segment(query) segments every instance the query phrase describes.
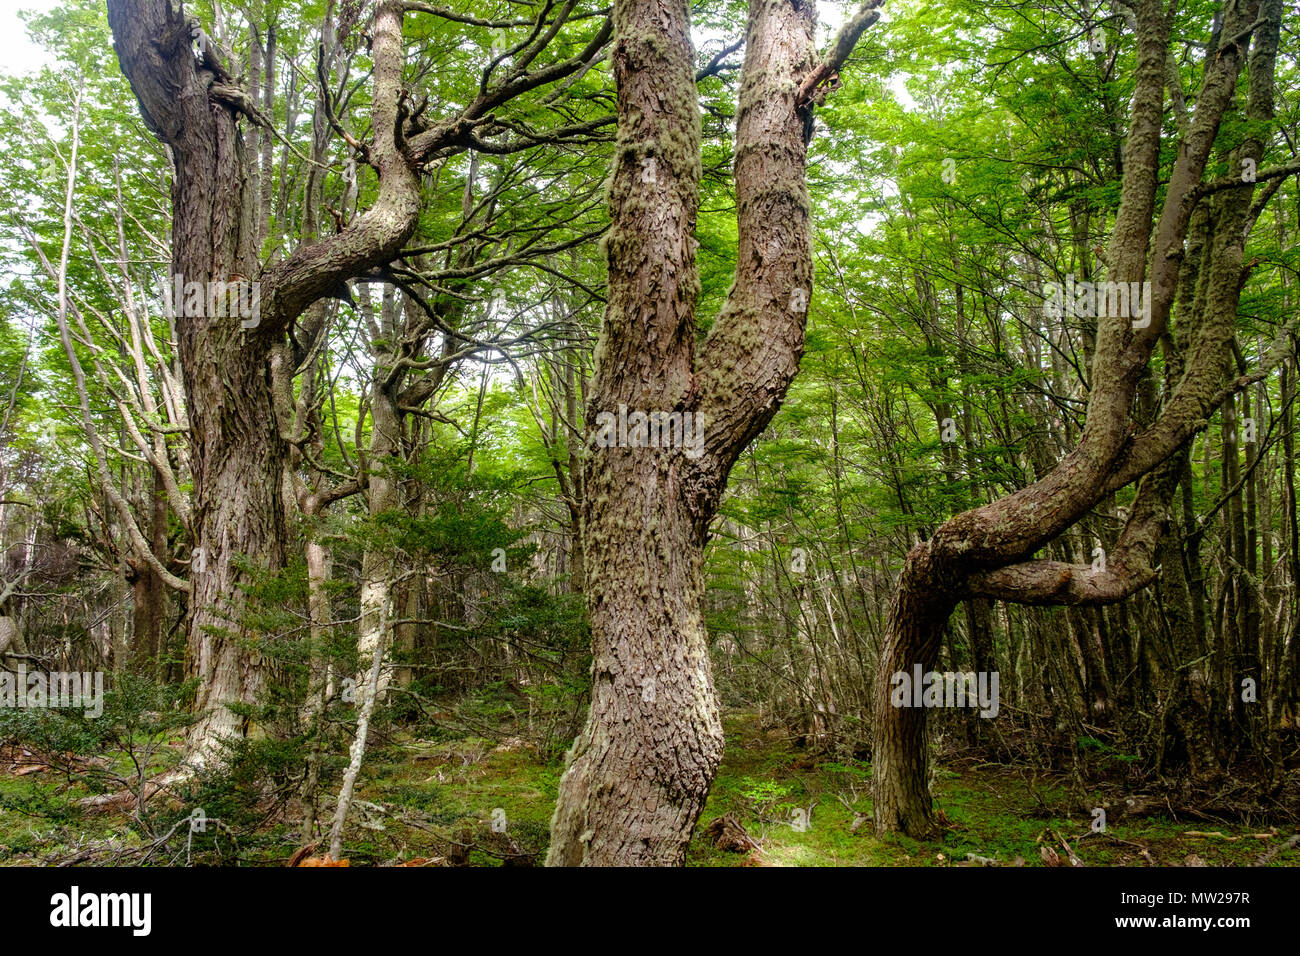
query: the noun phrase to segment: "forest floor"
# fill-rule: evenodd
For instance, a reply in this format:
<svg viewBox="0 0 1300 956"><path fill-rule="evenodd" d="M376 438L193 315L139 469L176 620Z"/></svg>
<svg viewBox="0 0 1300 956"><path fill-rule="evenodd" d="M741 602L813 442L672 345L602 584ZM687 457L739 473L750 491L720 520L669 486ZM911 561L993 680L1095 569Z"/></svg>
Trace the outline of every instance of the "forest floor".
<svg viewBox="0 0 1300 956"><path fill-rule="evenodd" d="M967 759L944 763L933 785L943 832L934 840L921 842L902 837L877 838L871 829L870 765L815 756L762 727L754 714L733 713L726 717L727 751L687 857L691 866L899 866L1054 865L1121 866L1250 865L1270 849L1277 849L1270 865L1300 865L1300 848L1285 845L1296 826L1264 827L1192 818L1175 812L1148 812L1133 818L1112 810L1105 833L1094 833L1083 805L1116 805L1114 788L1071 798L1068 777ZM534 865L544 855L561 767L560 760L543 761L519 739L428 741L395 734L368 754L344 843L349 865ZM0 865L132 862L144 840L132 836L121 809L84 814L73 809L85 790L53 773L21 773L0 763ZM258 840L244 840L243 865L282 865L298 847L290 813L269 816ZM739 851L719 849L709 834L709 823L724 816L740 824L752 842ZM169 862L175 855L151 854L151 863Z"/></svg>

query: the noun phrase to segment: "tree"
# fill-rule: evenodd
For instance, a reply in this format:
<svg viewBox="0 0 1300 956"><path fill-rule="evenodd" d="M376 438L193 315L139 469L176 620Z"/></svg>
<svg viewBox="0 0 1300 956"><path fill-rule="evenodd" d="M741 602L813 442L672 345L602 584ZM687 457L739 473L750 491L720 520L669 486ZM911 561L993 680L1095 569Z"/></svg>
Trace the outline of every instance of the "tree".
<svg viewBox="0 0 1300 956"><path fill-rule="evenodd" d="M290 331L311 305L326 297L348 298L347 280L390 276L420 222L422 176L443 159L474 147L509 154L541 142L588 135L603 124L599 119L541 131L511 123L495 113L512 100L588 69L609 40L608 20L570 55L541 65L534 62L578 17L572 4L542 10L535 22L484 21L485 27L527 27L528 38L493 56L466 105L435 121L404 85L404 18L410 13L464 22L464 17L419 3L383 0L372 8L346 4L337 25L329 15L321 27L323 63L327 34L361 36L363 13L373 13L367 34L373 67L369 112L370 137L363 142L342 127L328 83L321 78L322 114L347 147L350 162L373 171L378 181L372 204L327 237L307 233L285 258L263 256L269 162L260 171L240 127L245 120L270 132L271 119L235 80L226 50L170 0L109 0L109 20L122 71L130 81L147 126L170 150L173 163L171 274L210 289L211 283L260 282L260 314L255 326L208 314L177 321L178 347L186 391L194 478L193 531L196 560L191 563L188 644L191 672L202 679L198 706L204 715L191 734L189 748L196 763L205 760L221 737L246 733L250 724L227 704L255 705L266 681L255 643L241 625L242 592L256 566L273 571L282 566L289 550L288 517L294 501L288 474L293 423L278 421L273 381L290 379L296 370ZM510 66L494 79L494 69L509 57Z"/></svg>
<svg viewBox="0 0 1300 956"><path fill-rule="evenodd" d="M799 365L812 280L811 218L804 172L814 94L842 65L860 34L878 17L879 0L864 3L819 64L814 51L815 4L801 0L750 0L735 136L735 183L738 233L734 283L703 345L696 342L696 300L699 293L696 229L701 171L701 126L689 9L685 3L619 0L614 4L614 71L618 89L618 147L609 189L608 300L587 400L582 540L593 642L592 699L587 722L567 759L552 827L550 865L679 865L722 756L723 738L701 610L703 550L731 468L746 445L771 422ZM649 445L650 429L669 421L680 421L675 440Z"/></svg>
<svg viewBox="0 0 1300 956"><path fill-rule="evenodd" d="M957 601L976 596L1026 604L1099 605L1121 601L1154 581L1159 569L1158 549L1183 468L1179 453L1227 397L1266 374L1267 368L1225 382L1243 276L1242 247L1258 213L1252 203L1257 183L1277 180L1286 170L1206 181L1207 168L1253 36L1245 114L1254 121L1272 117L1272 84L1282 6L1274 0L1234 5L1213 26L1196 110L1179 125L1168 187L1158 211L1165 84L1179 81L1166 70L1175 7L1166 10L1159 0L1138 0L1127 9L1136 39L1135 88L1125 149L1120 203L1104 260L1109 282L1146 284L1150 322L1125 314L1098 315L1085 425L1074 449L1051 471L1024 489L950 519L910 552L895 589L876 686L874 770L876 829L924 836L932 830L925 743L926 709L892 706L893 673L933 669L946 623ZM1115 547L1100 567L1034 559L1034 553L1074 524L1107 495L1135 481L1139 488ZM1252 134L1229 151L1229 170L1255 169L1266 143ZM1163 351L1165 387L1158 403L1144 387L1157 344ZM1193 225L1213 236L1202 244L1188 242Z"/></svg>

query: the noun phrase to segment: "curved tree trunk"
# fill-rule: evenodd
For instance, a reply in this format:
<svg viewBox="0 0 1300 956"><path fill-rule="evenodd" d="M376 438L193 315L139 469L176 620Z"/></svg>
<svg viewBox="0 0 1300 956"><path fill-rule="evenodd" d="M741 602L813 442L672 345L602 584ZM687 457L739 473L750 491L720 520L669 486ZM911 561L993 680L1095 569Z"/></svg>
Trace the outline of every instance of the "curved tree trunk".
<svg viewBox="0 0 1300 956"><path fill-rule="evenodd" d="M169 147L173 162L171 274L186 283L230 282L237 277L261 282L260 312L249 327L238 317L176 316L178 354L184 375L195 491L187 672L200 680L196 705L202 716L190 732L188 748L192 763L209 761L222 737L248 733L247 722L226 705L256 703L266 680L263 665L243 621L243 586L262 570L279 570L287 553L286 502L289 423L278 420L272 388L272 359L284 351L288 327L314 302L336 290L342 280L394 259L416 227L420 187L410 158L399 149L397 128L401 87L403 6L391 0L378 4L373 25L374 85L372 112L374 139L368 157L380 180L375 204L334 237L302 245L285 260L263 271L258 259L258 201L254 153L246 153L240 121L264 122L228 70L215 43L196 50L190 36L195 20L167 0L108 0L108 15L120 64L137 97L146 125ZM437 130L428 136L429 146L443 133Z"/></svg>
<svg viewBox="0 0 1300 956"><path fill-rule="evenodd" d="M956 600L977 596L1035 605L1100 605L1118 602L1156 579L1158 550L1181 472L1178 462L1162 468L1201 430L1212 411L1247 380L1222 384L1235 326L1245 217L1254 188L1233 182L1211 208L1225 226L1204 266L1209 284L1203 308L1180 300L1178 344L1163 344L1182 374L1170 384L1157 419L1143 428L1132 417L1139 386L1156 344L1167 331L1185 255L1184 244L1194 208L1205 199L1201 184L1217 131L1234 95L1250 29L1262 7L1261 48L1251 62L1252 108L1270 96L1280 8L1275 0L1240 3L1230 12L1221 34L1240 41L1210 52L1194 119L1180 138L1163 206L1155 216L1169 21L1160 0L1140 0L1135 5L1138 38L1137 79L1125 156L1120 206L1106 257L1111 282L1148 282L1143 324L1123 315L1099 316L1086 423L1077 447L1052 471L1019 492L950 519L911 553L896 587L889 629L877 677L874 773L877 829L926 837L932 830L924 735L924 709L891 706L890 675L917 665L932 669L943 625ZM1104 569L1031 558L1115 490L1140 481L1129 515ZM1233 157L1259 159L1262 143L1247 140Z"/></svg>
<svg viewBox="0 0 1300 956"><path fill-rule="evenodd" d="M618 152L610 188L611 228L606 240L609 298L589 392L583 511L584 560L593 639L592 701L586 725L569 755L554 817L548 862L553 865L673 865L681 863L719 762L724 743L710 671L701 609L703 548L731 467L742 450L771 421L797 369L812 279L810 205L804 180L813 85L843 64L859 35L876 19L877 0L869 0L840 35L827 61L813 71L814 6L801 0L751 0L737 118L735 174L739 232L735 283L709 336L696 354L695 301L699 291L694 236L701 164L698 100L688 7L677 0L617 0L614 9L614 67L618 88ZM678 442L648 448L624 422L636 414L679 416Z"/></svg>

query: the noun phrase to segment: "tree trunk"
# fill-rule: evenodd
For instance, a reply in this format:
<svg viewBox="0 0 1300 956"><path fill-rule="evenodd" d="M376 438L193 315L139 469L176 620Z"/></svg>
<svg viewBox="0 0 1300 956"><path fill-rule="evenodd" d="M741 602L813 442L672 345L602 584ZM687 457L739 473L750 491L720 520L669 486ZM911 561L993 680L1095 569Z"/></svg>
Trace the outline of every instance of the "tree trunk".
<svg viewBox="0 0 1300 956"><path fill-rule="evenodd" d="M702 618L702 544L692 516L683 505L678 467L667 455L658 460L622 451L593 459L587 474L588 499L605 505L586 509L587 588L595 657L589 718L570 755L552 828L551 865L679 865L722 755L723 735L707 654L707 640ZM645 494L618 494L623 489L638 489Z"/></svg>
<svg viewBox="0 0 1300 956"><path fill-rule="evenodd" d="M376 359L376 369L370 391L372 426L368 453L367 512L372 521L402 506L401 486L393 472L393 457L401 453L402 412L399 407L396 385L385 385L392 357L385 355ZM357 686L363 683L376 648L387 643L387 636L382 631L396 570L393 551L390 545L383 543L363 551L360 590L360 617L357 647L360 660L367 670L357 674ZM383 332L391 342L399 335L395 289L385 285L379 318ZM392 676L391 669L381 667L376 680L376 698L382 701ZM369 315L368 301L362 308Z"/></svg>
<svg viewBox="0 0 1300 956"><path fill-rule="evenodd" d="M1140 0L1135 5L1138 41L1136 81L1118 213L1106 258L1111 282L1148 282L1142 324L1125 315L1098 316L1086 425L1075 448L1048 474L1016 493L950 519L911 552L897 585L876 690L875 814L878 830L925 836L932 830L926 768L924 708L892 707L890 675L918 664L926 671L936 662L943 625L957 600L973 595L1039 605L1100 605L1118 602L1156 579L1156 553L1168 516L1180 469L1160 466L1184 447L1223 399L1223 357L1232 340L1239 286L1242 229L1216 241L1212 261L1214 280L1203 311L1186 317L1188 328L1185 370L1165 399L1158 417L1148 425L1132 419L1136 396L1156 343L1168 328L1189 224L1217 131L1232 99L1245 51L1240 42L1218 49L1208 62L1195 118L1180 140L1163 206L1155 216L1169 24L1159 0ZM1140 480L1126 523L1104 569L1031 558L1033 554L1082 518L1111 492ZM1248 2L1231 11L1222 33L1235 37L1255 21L1259 2ZM1265 57L1252 61L1252 93L1259 85L1256 67L1272 82L1272 63ZM1250 203L1251 189L1232 189L1232 203ZM1276 38L1276 19L1261 31Z"/></svg>
<svg viewBox="0 0 1300 956"><path fill-rule="evenodd" d="M913 674L915 665L921 665L922 674L933 669L937 661L944 627L956 603L944 585L942 570L931 549L923 543L909 554L896 587L887 625L876 687L875 711L877 716L873 754L873 770L875 778L873 808L877 831L900 831L919 838L931 833L928 767L925 759L926 709L922 707L894 707L891 698L893 687L890 676L897 673ZM880 719L887 712L891 719Z"/></svg>
<svg viewBox="0 0 1300 956"><path fill-rule="evenodd" d="M195 494L193 518L195 549L190 571L191 590L187 674L200 679L196 707L203 715L190 731L189 750L195 762L207 760L222 737L246 733L249 725L225 705L256 703L264 682L260 661L240 620L243 605L240 587L251 579L238 565L242 557L264 568L278 569L284 560L286 535L282 494L287 448L277 431L264 353L250 344L238 317L175 316L178 352L185 380ZM218 77L196 66L187 23L169 7L114 1L108 8L119 59L143 106L146 120L173 150L173 255L170 275L201 284L257 275L253 197L246 187L248 166L235 112L211 102L208 90ZM162 95L171 99L165 110L157 108Z"/></svg>
<svg viewBox="0 0 1300 956"><path fill-rule="evenodd" d="M613 220L607 239L608 303L589 393L583 512L584 558L593 643L592 701L586 724L569 755L554 817L548 862L553 865L680 865L722 754L724 740L710 672L701 608L703 547L730 469L742 450L770 421L798 367L811 284L811 230L804 167L810 111L799 90L813 68L814 5L780 0L752 0L737 119L735 171L738 215L736 281L710 334L697 355L694 320L699 287L694 236L701 168L699 111L688 8L681 2L617 0L614 7L614 71L618 86L618 150L608 196ZM613 426L634 413L681 416L677 442L648 446L632 429ZM853 41L875 17L854 17ZM833 63L837 69L854 45L849 41Z"/></svg>
<svg viewBox="0 0 1300 956"><path fill-rule="evenodd" d="M269 360L283 349L288 328L314 302L336 290L342 280L395 259L416 227L420 188L411 158L398 147L397 123L401 90L403 7L392 0L379 3L373 23L374 87L372 102L373 143L366 157L380 178L375 204L334 237L300 246L290 257L263 271L258 261L258 192L238 124L244 116L257 119L214 44L196 52L191 39L192 18L166 0L108 0L108 15L120 64L137 97L145 123L170 149L173 160L171 273L187 283L227 282L238 276L261 282L259 321L246 329L240 317L174 316L188 407L195 493L187 672L201 682L196 704L202 715L191 731L187 745L192 763L207 762L222 738L251 729L226 704L254 705L266 681L253 636L243 625L243 585L283 565L287 550L285 495L289 447L275 413ZM431 149L444 133L434 129L424 141Z"/></svg>

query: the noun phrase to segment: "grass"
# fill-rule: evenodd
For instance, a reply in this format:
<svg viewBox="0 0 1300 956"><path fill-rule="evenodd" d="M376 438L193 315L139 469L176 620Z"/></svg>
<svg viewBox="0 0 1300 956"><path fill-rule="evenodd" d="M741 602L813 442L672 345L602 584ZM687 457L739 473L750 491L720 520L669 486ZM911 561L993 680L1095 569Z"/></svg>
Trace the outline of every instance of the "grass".
<svg viewBox="0 0 1300 956"><path fill-rule="evenodd" d="M93 840L116 840L120 845L130 842L129 835L121 826L120 818L113 815L85 816L74 802L86 792L68 786L62 777L47 772L14 777L0 772L0 865L38 865L50 858L70 853L85 842Z"/></svg>
<svg viewBox="0 0 1300 956"><path fill-rule="evenodd" d="M870 764L811 755L761 727L755 715L733 713L726 718L727 750L686 859L689 866L979 866L972 856L1007 865L1044 866L1043 846L1066 858L1062 838L1087 865L1248 865L1274 843L1256 839L1251 828L1158 816L1110 820L1105 833L1091 833L1091 818L1080 806L1115 801L1094 790L1079 803L1060 776L1033 775L1023 769L964 760L937 769L933 786L942 832L933 840L919 841L899 836L876 838L871 825ZM433 741L395 735L368 755L345 839L345 854L354 866L443 859L461 852L469 865L498 866L510 859L541 862L561 771L560 761L542 759L516 738L501 743L475 738ZM82 789L49 772L16 777L0 774L0 864L48 862L98 839L131 840L120 813L82 814L74 803ZM711 820L730 813L760 846L751 853L726 852L715 847L703 832ZM279 864L298 847L291 820L268 821L262 851L245 863ZM1279 853L1273 865L1295 864L1297 851ZM1190 836L1188 831L1217 831L1224 836ZM329 801L321 810L328 825Z"/></svg>
<svg viewBox="0 0 1300 956"><path fill-rule="evenodd" d="M730 812L760 844L761 850L748 856L716 850L698 831L690 849L690 866L772 865L783 866L931 866L976 865L969 853L1005 865L1046 866L1039 848L1046 846L1066 857L1056 835L1063 836L1086 865L1152 865L1141 852L1144 847L1158 865L1184 865L1191 853L1208 865L1249 865L1268 845L1246 827L1202 824L1166 817L1143 817L1127 822L1109 822L1105 833L1091 832L1092 815L1072 811L1065 782L1052 777L1030 778L1015 768L965 762L939 768L932 788L944 824L939 838L923 842L900 836L877 838L871 827L870 764L863 762L846 763L812 757L760 729L752 715L733 715L727 720L728 748L701 821L701 830L711 819ZM1188 831L1221 831L1225 838L1187 836ZM1114 800L1094 791L1087 800L1098 805ZM1285 866L1285 853L1273 862Z"/></svg>

